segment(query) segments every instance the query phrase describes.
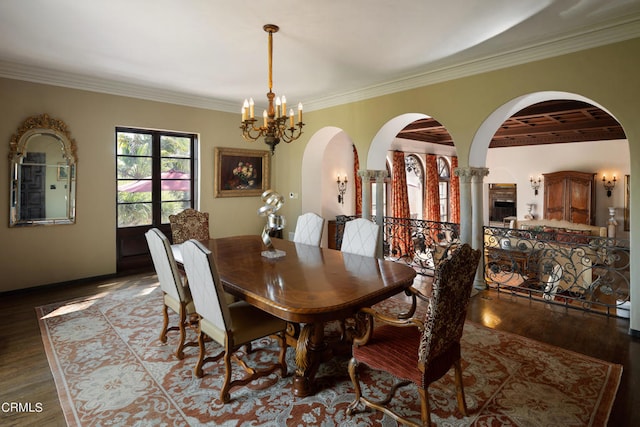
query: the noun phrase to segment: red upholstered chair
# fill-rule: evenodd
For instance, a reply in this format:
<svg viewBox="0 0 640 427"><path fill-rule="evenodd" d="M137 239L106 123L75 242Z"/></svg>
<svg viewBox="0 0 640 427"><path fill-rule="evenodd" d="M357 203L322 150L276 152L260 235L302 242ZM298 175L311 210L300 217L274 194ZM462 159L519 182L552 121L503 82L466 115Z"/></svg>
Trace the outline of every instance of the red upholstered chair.
<svg viewBox="0 0 640 427"><path fill-rule="evenodd" d="M347 410L347 414L353 414L360 403L387 414L396 420L409 425L419 425L393 412L386 406L399 387L415 384L420 395L422 425L431 426L429 405L428 386L446 374L453 365L455 372L458 406L461 413L466 416L466 408L462 378L460 343L472 286L480 256L480 250L472 250L468 244L464 244L455 250L449 259L443 261L436 270L432 293L425 318L397 319L382 315L369 308L362 309L358 315L366 325L364 335L354 340L353 356L349 364L349 371L355 390L356 397ZM365 365L372 369L389 373L399 381L390 390L386 399L378 402L363 396L358 375L358 365ZM374 320L384 324L373 329Z"/></svg>
<svg viewBox="0 0 640 427"><path fill-rule="evenodd" d="M209 212L202 212L189 208L177 214L169 216L170 225L171 227L173 244L177 244L182 243L190 239L194 239L202 241L209 240L210 236L209 227Z"/></svg>

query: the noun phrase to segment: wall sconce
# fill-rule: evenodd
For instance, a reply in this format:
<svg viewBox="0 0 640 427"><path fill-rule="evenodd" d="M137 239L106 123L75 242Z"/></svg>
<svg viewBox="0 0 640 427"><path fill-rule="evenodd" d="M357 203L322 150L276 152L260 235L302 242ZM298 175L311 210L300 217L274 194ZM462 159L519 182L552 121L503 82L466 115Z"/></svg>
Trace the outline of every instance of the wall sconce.
<svg viewBox="0 0 640 427"><path fill-rule="evenodd" d="M541 179L539 176L537 180L536 180L532 177L530 177L531 188L534 190L534 195L538 195L538 191L541 183Z"/></svg>
<svg viewBox="0 0 640 427"><path fill-rule="evenodd" d="M337 179L338 197L338 203L344 204L344 194L346 193L347 183L347 178L345 175L344 180L340 180L340 176L339 175Z"/></svg>
<svg viewBox="0 0 640 427"><path fill-rule="evenodd" d="M612 191L615 186L616 180L615 174L613 177L613 180L606 180L606 178L604 174L603 175L602 180L604 188L607 190L607 197L611 197Z"/></svg>

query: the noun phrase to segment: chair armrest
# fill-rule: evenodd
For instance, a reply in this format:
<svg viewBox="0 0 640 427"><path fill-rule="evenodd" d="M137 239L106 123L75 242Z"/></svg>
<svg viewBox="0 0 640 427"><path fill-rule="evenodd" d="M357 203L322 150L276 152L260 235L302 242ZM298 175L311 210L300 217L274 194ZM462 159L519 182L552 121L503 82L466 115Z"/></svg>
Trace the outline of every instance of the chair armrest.
<svg viewBox="0 0 640 427"><path fill-rule="evenodd" d="M353 338L353 344L357 346L364 345L368 342L372 335L374 320L382 323L400 327L417 327L420 331L424 331L424 323L419 319L413 317L405 319L396 318L378 312L370 308L361 308L356 315L358 324L364 326L362 334Z"/></svg>
<svg viewBox="0 0 640 427"><path fill-rule="evenodd" d="M411 306L408 311L400 313L398 316L399 319L408 319L412 317L415 313L417 306L417 299L421 299L422 301L429 302L431 297L422 293L418 290L412 286L404 290L406 295L412 297Z"/></svg>

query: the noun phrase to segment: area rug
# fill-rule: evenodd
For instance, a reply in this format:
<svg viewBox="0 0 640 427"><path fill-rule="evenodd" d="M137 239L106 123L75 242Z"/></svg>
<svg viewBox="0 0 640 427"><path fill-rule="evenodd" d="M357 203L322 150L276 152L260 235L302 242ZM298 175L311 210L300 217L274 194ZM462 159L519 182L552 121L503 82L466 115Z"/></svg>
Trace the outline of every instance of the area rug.
<svg viewBox="0 0 640 427"><path fill-rule="evenodd" d="M231 390L231 401L224 405L219 401L222 367L218 364L205 365L205 376L199 380L193 374L197 348L187 348L185 358L179 362L173 354L177 336L172 334L164 345L158 339L161 322L161 292L153 275L123 281L92 298L36 307L45 348L67 423L71 426L125 425L152 426L396 426L394 420L377 412L365 411L347 417L345 409L355 396L347 372L348 357L336 357L322 365L318 373L318 393L304 398L293 397L290 375L284 378L275 373L259 382ZM457 410L452 372L430 387L432 419L439 426L606 426L623 367L517 336L467 322L462 342L463 367L468 416L464 418ZM416 391L409 388L400 394L396 407L418 423L420 411ZM256 363L268 362L277 358L277 343L267 338L253 346L264 350L250 353ZM362 378L369 384L365 392L378 394L389 385L390 379L382 374L365 371ZM401 297L381 303L380 309L399 310L406 302ZM291 347L288 352L289 373L295 370L294 353Z"/></svg>

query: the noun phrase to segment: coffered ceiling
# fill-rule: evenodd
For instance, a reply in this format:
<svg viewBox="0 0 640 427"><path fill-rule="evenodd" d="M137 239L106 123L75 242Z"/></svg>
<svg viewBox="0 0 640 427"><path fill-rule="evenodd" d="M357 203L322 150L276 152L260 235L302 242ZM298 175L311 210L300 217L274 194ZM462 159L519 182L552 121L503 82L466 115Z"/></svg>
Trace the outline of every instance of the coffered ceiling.
<svg viewBox="0 0 640 427"><path fill-rule="evenodd" d="M505 147L605 140L622 139L626 138L624 131L618 122L606 112L597 107L580 101L558 100L535 104L520 111L503 123L492 139L489 148ZM432 118L417 121L407 126L399 133L397 137L418 141L450 146L454 145L451 137L444 126Z"/></svg>

